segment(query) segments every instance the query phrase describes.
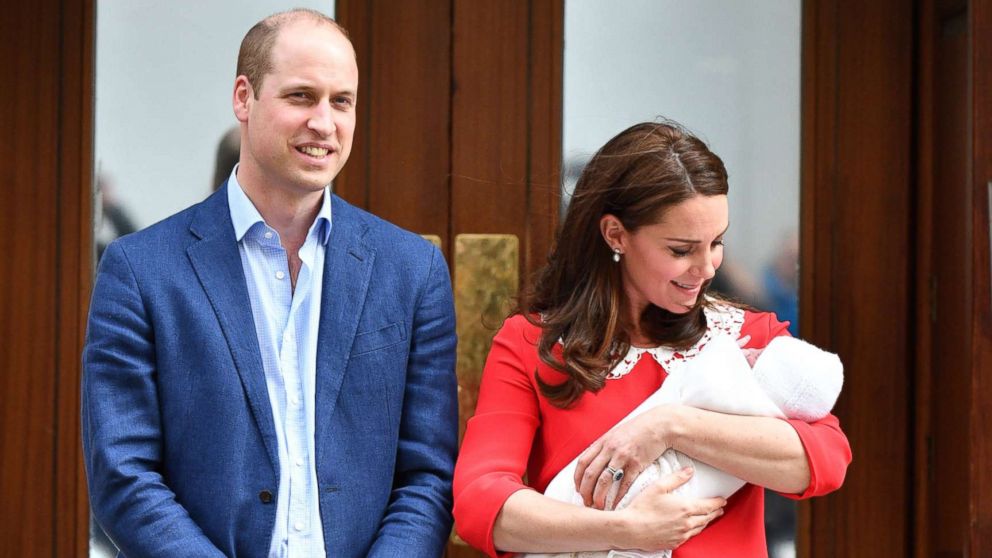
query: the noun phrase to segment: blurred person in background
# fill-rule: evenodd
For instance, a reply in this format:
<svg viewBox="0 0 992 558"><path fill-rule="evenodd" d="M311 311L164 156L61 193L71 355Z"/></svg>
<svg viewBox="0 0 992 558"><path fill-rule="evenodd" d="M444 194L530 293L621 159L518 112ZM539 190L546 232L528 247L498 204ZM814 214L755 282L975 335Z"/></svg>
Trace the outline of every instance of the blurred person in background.
<svg viewBox="0 0 992 558"><path fill-rule="evenodd" d="M217 146L213 179L211 185L212 189L215 191L223 186L239 161L241 144L240 129L237 125L227 131L221 138Z"/></svg>

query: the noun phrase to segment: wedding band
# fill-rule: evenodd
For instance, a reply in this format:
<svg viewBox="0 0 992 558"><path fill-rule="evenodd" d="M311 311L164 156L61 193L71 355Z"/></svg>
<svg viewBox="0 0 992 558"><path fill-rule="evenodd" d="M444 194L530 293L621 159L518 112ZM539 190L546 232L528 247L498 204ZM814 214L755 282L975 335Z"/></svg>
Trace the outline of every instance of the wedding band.
<svg viewBox="0 0 992 558"><path fill-rule="evenodd" d="M617 469L611 466L606 467L606 471L610 473L614 482L618 482L622 479L624 475L624 471L621 469Z"/></svg>

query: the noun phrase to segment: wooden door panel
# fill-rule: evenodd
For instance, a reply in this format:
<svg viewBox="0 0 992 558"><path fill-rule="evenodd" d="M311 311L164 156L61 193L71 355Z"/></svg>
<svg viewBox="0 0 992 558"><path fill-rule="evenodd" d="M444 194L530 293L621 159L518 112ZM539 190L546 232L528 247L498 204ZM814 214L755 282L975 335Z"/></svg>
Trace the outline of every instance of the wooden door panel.
<svg viewBox="0 0 992 558"><path fill-rule="evenodd" d="M937 555L962 556L967 542L968 506L962 505L968 498L969 431L968 426L970 376L967 372L970 361L971 267L969 220L961 218L972 210L968 181L967 26L966 6L948 13L939 11L935 36L933 131L934 135L932 217L933 228L931 253L933 310L931 382L931 425L929 493L933 495L930 519L930 546Z"/></svg>
<svg viewBox="0 0 992 558"><path fill-rule="evenodd" d="M338 20L349 30L360 61L359 122L351 159L335 183L335 190L348 200L403 227L424 234L437 235L454 274L460 326L483 317L467 315L479 306L463 299L455 246L459 235L487 234L512 235L519 243L514 267L520 284L544 261L558 219L561 107L562 0L537 0L529 2L479 2L464 0L339 0L336 5ZM460 345L460 385L471 391L478 383L477 357L466 358ZM462 557L483 555L461 544L449 544L448 555ZM468 410L478 393L461 393ZM486 316L491 335L499 325ZM513 301L505 296L504 313Z"/></svg>
<svg viewBox="0 0 992 558"><path fill-rule="evenodd" d="M851 442L854 457L841 491L800 505L799 556L905 556L909 550L907 510L912 504L909 490L911 475L911 385L910 338L915 315L911 301L911 200L913 5L896 0L862 3L844 3L812 0L803 2L803 47L802 158L800 328L809 340L838 353L845 364L845 386L835 411Z"/></svg>
<svg viewBox="0 0 992 558"><path fill-rule="evenodd" d="M0 91L0 174L3 178L0 196L5 234L0 236L3 282L0 291L0 371L0 470L0 493L5 496L0 532L4 556L85 556L88 531L88 516L79 437L79 361L92 267L90 177L92 173L92 3L88 1L42 0L6 5L0 21L0 54L10 79Z"/></svg>
<svg viewBox="0 0 992 558"><path fill-rule="evenodd" d="M359 116L352 153L348 163L335 181L335 191L349 201L411 231L440 236L443 246L450 247L450 179L451 3L429 0L337 1L337 18L351 35L359 61Z"/></svg>
<svg viewBox="0 0 992 558"><path fill-rule="evenodd" d="M992 483L992 376L992 70L992 0L969 0L969 68L968 105L970 113L967 119L970 130L968 136L971 143L968 179L972 205L971 217L973 225L971 233L972 261L972 311L970 319L972 329L969 438L967 442L970 448L969 471L969 556L992 556Z"/></svg>

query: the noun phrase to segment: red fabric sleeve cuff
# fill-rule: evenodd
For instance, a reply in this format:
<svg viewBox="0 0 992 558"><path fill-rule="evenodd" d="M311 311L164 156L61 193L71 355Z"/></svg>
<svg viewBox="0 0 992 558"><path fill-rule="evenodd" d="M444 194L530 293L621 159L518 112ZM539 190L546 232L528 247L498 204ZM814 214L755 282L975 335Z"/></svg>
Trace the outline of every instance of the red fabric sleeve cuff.
<svg viewBox="0 0 992 558"><path fill-rule="evenodd" d="M520 479L506 473L493 473L479 478L464 488L454 505L453 512L457 534L471 545L484 551L487 555L492 557L513 555L506 553L499 553L495 548L493 538L495 523L497 517L507 499L516 491L530 488L521 483Z"/></svg>
<svg viewBox="0 0 992 558"><path fill-rule="evenodd" d="M836 419L828 415L828 419L815 423L807 423L801 420L787 419L786 421L794 428L798 435L806 453L810 476L809 486L800 494L781 493L784 497L796 500L806 499L827 494L839 488L843 482L847 466L851 460L851 451L846 439L841 432L825 421L836 422Z"/></svg>

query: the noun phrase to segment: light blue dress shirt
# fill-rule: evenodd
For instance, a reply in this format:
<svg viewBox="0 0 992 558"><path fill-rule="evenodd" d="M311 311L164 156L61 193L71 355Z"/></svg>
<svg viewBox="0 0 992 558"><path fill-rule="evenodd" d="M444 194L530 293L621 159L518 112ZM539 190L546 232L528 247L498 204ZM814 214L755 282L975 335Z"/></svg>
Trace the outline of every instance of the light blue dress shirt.
<svg viewBox="0 0 992 558"><path fill-rule="evenodd" d="M276 495L276 518L269 554L269 558L325 557L323 530L320 516L315 463L315 384L317 343L325 252L331 229L330 189L325 188L321 207L299 252L302 265L293 291L287 257L278 233L266 223L237 180L235 167L228 182L228 201L245 276L277 435L279 464L279 483Z"/></svg>

